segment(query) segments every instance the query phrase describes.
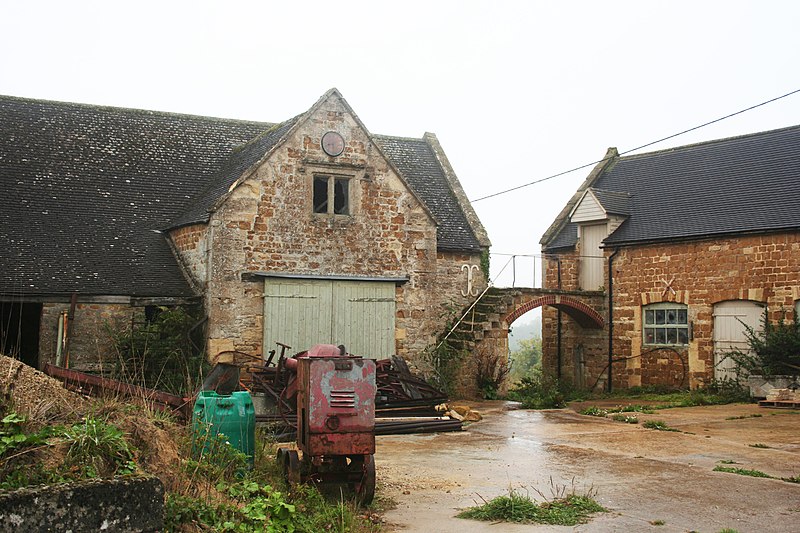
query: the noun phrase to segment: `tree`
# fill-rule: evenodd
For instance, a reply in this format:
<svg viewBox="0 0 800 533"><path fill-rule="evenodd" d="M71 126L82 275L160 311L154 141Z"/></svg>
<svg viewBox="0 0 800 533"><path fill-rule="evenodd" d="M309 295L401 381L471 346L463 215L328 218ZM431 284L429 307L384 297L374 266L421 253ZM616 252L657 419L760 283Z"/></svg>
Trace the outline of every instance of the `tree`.
<svg viewBox="0 0 800 533"><path fill-rule="evenodd" d="M542 350L542 341L540 337L519 340L519 349L511 352L510 357L512 363L511 366L510 376L512 381L518 381L522 378L531 375L533 369L541 364Z"/></svg>

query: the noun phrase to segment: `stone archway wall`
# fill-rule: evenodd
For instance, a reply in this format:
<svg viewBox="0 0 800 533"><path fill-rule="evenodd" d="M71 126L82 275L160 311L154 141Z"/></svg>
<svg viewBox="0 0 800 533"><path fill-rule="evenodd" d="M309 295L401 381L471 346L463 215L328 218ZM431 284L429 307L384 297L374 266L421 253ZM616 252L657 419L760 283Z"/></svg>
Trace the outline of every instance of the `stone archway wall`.
<svg viewBox="0 0 800 533"><path fill-rule="evenodd" d="M576 320L581 326L592 329L601 329L605 326L605 321L602 315L585 303L573 297L565 296L558 294L548 294L546 295L532 298L522 303L513 311L504 317L504 321L508 326L521 316L533 309L546 305L552 306L563 311Z"/></svg>
<svg viewBox="0 0 800 533"><path fill-rule="evenodd" d="M509 326L522 315L538 307L546 307L560 310L567 316L566 320L577 323L580 327L571 329L584 331L594 339L593 346L603 345L601 339L607 336L605 316L606 310L606 295L601 291L565 291L542 289L506 289L492 288L477 303L467 317L454 331L449 344L469 356L464 359L458 393L467 397L477 397L480 393L476 384L477 370L487 359L507 363ZM554 353L556 343L555 339L543 339L544 365L548 367L547 353ZM564 358L562 367L572 367ZM570 368L566 368L570 375L575 372ZM574 350L572 342L569 349Z"/></svg>

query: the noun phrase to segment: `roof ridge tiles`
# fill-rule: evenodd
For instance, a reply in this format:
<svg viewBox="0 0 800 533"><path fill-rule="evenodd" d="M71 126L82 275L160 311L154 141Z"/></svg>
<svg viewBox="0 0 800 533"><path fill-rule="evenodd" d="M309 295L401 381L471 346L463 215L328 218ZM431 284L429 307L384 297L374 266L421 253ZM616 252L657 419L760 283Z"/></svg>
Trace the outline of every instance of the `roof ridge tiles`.
<svg viewBox="0 0 800 533"><path fill-rule="evenodd" d="M800 129L800 125L794 125L785 127L738 135L731 136L723 138L697 142L684 145L666 148L659 150L619 156L619 161L630 160L643 157L650 157L656 155L676 152L682 150L718 144L771 134L775 134L794 129Z"/></svg>
<svg viewBox="0 0 800 533"><path fill-rule="evenodd" d="M214 116L194 114L192 113L182 113L140 108L109 105L92 104L81 102L66 101L42 99L22 97L11 95L0 95L0 102L4 100L11 100L36 104L47 104L52 105L81 107L90 110L115 111L130 113L144 113L150 115L156 115L166 117L189 118L207 121L208 120L232 123L253 124L262 124L267 128L280 124L278 123Z"/></svg>

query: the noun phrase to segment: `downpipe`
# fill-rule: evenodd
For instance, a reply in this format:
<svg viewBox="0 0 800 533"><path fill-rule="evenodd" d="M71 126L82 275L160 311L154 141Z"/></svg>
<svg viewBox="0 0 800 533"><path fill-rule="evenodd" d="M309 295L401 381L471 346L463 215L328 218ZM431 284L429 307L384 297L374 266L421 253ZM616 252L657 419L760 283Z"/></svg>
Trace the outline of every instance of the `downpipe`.
<svg viewBox="0 0 800 533"><path fill-rule="evenodd" d="M613 375L612 377L613 363L613 305L613 260L620 250L617 248L610 254L608 262L608 324L608 369L607 392L611 393L612 389Z"/></svg>

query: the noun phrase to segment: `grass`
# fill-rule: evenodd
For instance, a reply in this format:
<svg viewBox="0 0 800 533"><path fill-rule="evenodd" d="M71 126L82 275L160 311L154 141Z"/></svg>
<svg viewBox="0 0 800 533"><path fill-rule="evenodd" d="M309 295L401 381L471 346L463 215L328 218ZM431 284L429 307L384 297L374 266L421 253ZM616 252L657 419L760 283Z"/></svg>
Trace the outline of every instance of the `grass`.
<svg viewBox="0 0 800 533"><path fill-rule="evenodd" d="M615 414L611 416L612 420L625 423L632 424L638 424L639 420L636 416L627 415L619 413L621 414Z"/></svg>
<svg viewBox="0 0 800 533"><path fill-rule="evenodd" d="M485 501L482 505L468 509L458 514L458 518L463 518L495 522L500 521L520 523L534 523L570 526L586 523L593 513L608 512L589 495L582 495L572 494L564 497L541 503L537 503L528 496L523 495L512 489L507 495L497 497L489 501Z"/></svg>
<svg viewBox="0 0 800 533"><path fill-rule="evenodd" d="M719 460L718 463L723 464L740 464L735 461L731 460L727 459L729 460Z"/></svg>
<svg viewBox="0 0 800 533"><path fill-rule="evenodd" d="M664 421L658 420L652 420L642 423L643 427L650 429L661 431L679 432L679 430L671 427L667 425Z"/></svg>
<svg viewBox="0 0 800 533"><path fill-rule="evenodd" d="M772 447L762 443L755 443L753 444L749 444L748 446L755 448L768 449Z"/></svg>
<svg viewBox="0 0 800 533"><path fill-rule="evenodd" d="M751 414L749 415L745 415L728 417L724 420L738 420L752 418L756 418L764 416L761 414Z"/></svg>
<svg viewBox="0 0 800 533"><path fill-rule="evenodd" d="M774 479L774 477L761 471L731 467L717 466L712 470L721 472L732 473L745 476L763 478L767 478Z"/></svg>
<svg viewBox="0 0 800 533"><path fill-rule="evenodd" d="M648 522L652 525L657 526L661 526L666 524L667 523L663 520L657 519L659 520L655 520Z"/></svg>
<svg viewBox="0 0 800 533"><path fill-rule="evenodd" d="M262 435L257 435L254 465L249 469L247 456L224 443L201 454L194 453L189 429L162 415L154 417L144 409L131 409L130 404L114 399L102 399L92 404L91 413L81 418L71 415L59 425L37 420L27 420L11 411L9 406L0 404L0 488L10 490L36 484L49 484L143 473L158 476L165 486L164 531L209 531L232 532L269 531L374 533L381 530L374 513L387 502L379 496L373 507L361 508L346 494L327 499L313 486L288 486L275 459L275 445Z"/></svg>
<svg viewBox="0 0 800 533"><path fill-rule="evenodd" d="M745 476L772 479L778 479L790 483L800 483L800 475L778 478L757 470L744 469L732 467L717 466L712 470L721 472L732 473ZM727 464L738 464L733 461L726 460L722 460L718 463Z"/></svg>

